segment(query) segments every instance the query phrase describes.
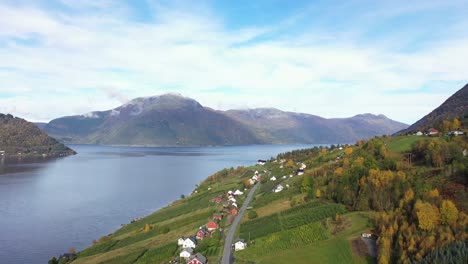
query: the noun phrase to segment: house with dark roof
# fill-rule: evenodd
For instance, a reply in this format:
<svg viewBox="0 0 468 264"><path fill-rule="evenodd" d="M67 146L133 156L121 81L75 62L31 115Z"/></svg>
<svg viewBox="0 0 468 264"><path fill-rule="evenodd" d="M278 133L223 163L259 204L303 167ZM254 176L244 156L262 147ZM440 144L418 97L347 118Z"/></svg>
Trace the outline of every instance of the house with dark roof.
<svg viewBox="0 0 468 264"><path fill-rule="evenodd" d="M190 262L189 260L188 264L207 264L207 260L205 256L204 256L200 253L198 253L190 257Z"/></svg>

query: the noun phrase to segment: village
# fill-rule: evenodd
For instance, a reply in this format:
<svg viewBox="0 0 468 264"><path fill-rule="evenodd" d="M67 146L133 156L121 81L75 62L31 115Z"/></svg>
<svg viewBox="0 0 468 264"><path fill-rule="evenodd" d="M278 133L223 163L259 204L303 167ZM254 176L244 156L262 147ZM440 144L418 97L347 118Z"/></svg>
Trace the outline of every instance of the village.
<svg viewBox="0 0 468 264"><path fill-rule="evenodd" d="M207 264L208 260L204 255L197 251L197 247L202 240L217 235L224 237L225 226L230 225L238 215L240 206L242 201L245 197L244 192L248 190L246 187L242 192L240 189L234 191L230 190L223 195L219 195L210 200L210 203L217 205L217 212L213 214L212 218L204 225L199 227L198 231L194 234L185 237L181 237L176 241L179 248L179 254L171 263L203 264ZM271 181L277 183L270 192L278 193L291 186L283 183L296 175L303 175L306 168L306 164L298 162L299 169L295 170L293 174L285 175L281 177L272 176L268 178L271 172L264 169L262 173L256 170L253 176L248 179L248 186L252 186L259 182ZM237 238L231 246L233 251L240 251L246 249L248 245L245 238ZM281 163L280 168L283 168L283 164L287 161L284 159L279 160L272 160L273 163ZM256 165L262 166L266 164L267 160L258 160ZM199 193L195 189L194 194ZM209 192L212 187L208 187ZM248 207L250 210L252 207Z"/></svg>

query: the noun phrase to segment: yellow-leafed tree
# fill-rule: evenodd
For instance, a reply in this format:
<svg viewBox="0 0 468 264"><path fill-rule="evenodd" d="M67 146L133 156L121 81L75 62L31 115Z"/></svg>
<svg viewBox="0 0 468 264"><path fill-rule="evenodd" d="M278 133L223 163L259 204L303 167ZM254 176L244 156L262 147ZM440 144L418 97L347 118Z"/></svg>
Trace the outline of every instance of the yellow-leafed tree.
<svg viewBox="0 0 468 264"><path fill-rule="evenodd" d="M151 229L150 225L148 224L146 224L144 230L144 232L149 232Z"/></svg>
<svg viewBox="0 0 468 264"><path fill-rule="evenodd" d="M441 220L442 224L452 224L456 222L458 217L458 210L453 202L449 200L443 200L440 208Z"/></svg>
<svg viewBox="0 0 468 264"><path fill-rule="evenodd" d="M419 228L423 230L430 231L432 230L439 224L440 220L440 216L439 211L437 207L429 203L418 200L415 205L416 214L418 219L419 224Z"/></svg>

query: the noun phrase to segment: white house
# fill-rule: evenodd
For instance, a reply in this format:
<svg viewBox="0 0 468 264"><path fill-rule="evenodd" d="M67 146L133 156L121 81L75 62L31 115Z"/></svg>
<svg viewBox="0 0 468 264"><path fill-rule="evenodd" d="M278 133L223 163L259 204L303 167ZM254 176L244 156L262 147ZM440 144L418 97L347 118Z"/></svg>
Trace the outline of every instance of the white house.
<svg viewBox="0 0 468 264"><path fill-rule="evenodd" d="M193 249L191 248L184 248L180 253L180 258L182 258L189 259L193 253Z"/></svg>
<svg viewBox="0 0 468 264"><path fill-rule="evenodd" d="M424 134L420 131L418 131L418 133L417 131L415 135L417 136L421 136Z"/></svg>
<svg viewBox="0 0 468 264"><path fill-rule="evenodd" d="M265 165L266 164L266 160L258 160L257 163L257 165Z"/></svg>
<svg viewBox="0 0 468 264"><path fill-rule="evenodd" d="M272 181L276 181L277 180L275 176L274 176L269 179Z"/></svg>
<svg viewBox="0 0 468 264"><path fill-rule="evenodd" d="M286 175L282 177L282 179L286 179L288 177Z"/></svg>
<svg viewBox="0 0 468 264"><path fill-rule="evenodd" d="M304 170L307 166L305 165L307 164L302 163L300 169Z"/></svg>
<svg viewBox="0 0 468 264"><path fill-rule="evenodd" d="M252 179L249 179L249 183L250 185L254 185L255 183L256 182Z"/></svg>
<svg viewBox="0 0 468 264"><path fill-rule="evenodd" d="M255 174L252 178L253 180L258 181L260 180L260 176L256 175Z"/></svg>
<svg viewBox="0 0 468 264"><path fill-rule="evenodd" d="M285 188L280 184L275 188L274 192L276 193L280 192Z"/></svg>
<svg viewBox="0 0 468 264"><path fill-rule="evenodd" d="M194 239L190 238L186 238L188 239L185 239L183 244L182 247L185 248L195 248L196 246L196 241L195 243Z"/></svg>
<svg viewBox="0 0 468 264"><path fill-rule="evenodd" d="M241 195L244 193L238 189L232 194L237 195Z"/></svg>
<svg viewBox="0 0 468 264"><path fill-rule="evenodd" d="M246 242L239 240L241 241L236 242L234 245L235 252L236 251L244 250L247 246L247 243L244 243Z"/></svg>
<svg viewBox="0 0 468 264"><path fill-rule="evenodd" d="M233 193L230 189L227 193L228 195L232 195Z"/></svg>
<svg viewBox="0 0 468 264"><path fill-rule="evenodd" d="M239 206L234 202L233 201L232 206L233 206L237 208Z"/></svg>
<svg viewBox="0 0 468 264"><path fill-rule="evenodd" d="M231 202L235 203L238 201L234 198L232 197L228 200Z"/></svg>
<svg viewBox="0 0 468 264"><path fill-rule="evenodd" d="M181 246L182 246L185 240L186 239L182 237L178 239L178 245Z"/></svg>
<svg viewBox="0 0 468 264"><path fill-rule="evenodd" d="M282 166L281 164L279 168L281 169L284 168L283 164Z"/></svg>

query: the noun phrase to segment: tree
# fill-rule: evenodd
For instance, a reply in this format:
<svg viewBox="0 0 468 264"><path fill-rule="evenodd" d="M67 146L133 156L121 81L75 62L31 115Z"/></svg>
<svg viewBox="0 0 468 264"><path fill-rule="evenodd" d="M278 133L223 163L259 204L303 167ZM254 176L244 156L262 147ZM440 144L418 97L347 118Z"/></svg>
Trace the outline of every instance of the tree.
<svg viewBox="0 0 468 264"><path fill-rule="evenodd" d="M56 258L57 257L52 257L48 262L48 264L57 264L58 262Z"/></svg>
<svg viewBox="0 0 468 264"><path fill-rule="evenodd" d="M351 147L347 147L347 149L346 147L344 151L346 155L349 155L353 153L353 149Z"/></svg>
<svg viewBox="0 0 468 264"><path fill-rule="evenodd" d="M334 170L334 174L335 176L339 176L343 175L343 168L341 167L339 167Z"/></svg>
<svg viewBox="0 0 468 264"><path fill-rule="evenodd" d="M441 206L440 210L441 218L441 223L444 224L453 224L457 221L458 215L458 210L455 205L451 200L443 200Z"/></svg>
<svg viewBox="0 0 468 264"><path fill-rule="evenodd" d="M182 193L180 196L181 199L184 199L185 197L184 193L183 195Z"/></svg>
<svg viewBox="0 0 468 264"><path fill-rule="evenodd" d="M248 218L250 219L254 219L258 217L258 213L257 215L256 211L252 210L251 209L248 213Z"/></svg>
<svg viewBox="0 0 468 264"><path fill-rule="evenodd" d="M328 153L328 150L326 148L322 148L319 155L322 156Z"/></svg>
<svg viewBox="0 0 468 264"><path fill-rule="evenodd" d="M461 122L456 118L454 118L452 124L452 130L457 130L461 128Z"/></svg>
<svg viewBox="0 0 468 264"><path fill-rule="evenodd" d="M148 224L146 224L144 230L145 233L149 232L151 229L150 225Z"/></svg>
<svg viewBox="0 0 468 264"><path fill-rule="evenodd" d="M344 158L343 161L343 168L345 168L345 169L349 168L350 164L350 162L348 158Z"/></svg>
<svg viewBox="0 0 468 264"><path fill-rule="evenodd" d="M415 205L416 214L418 219L419 224L419 228L423 230L430 231L432 230L439 224L440 220L440 216L438 208L429 203L418 200Z"/></svg>
<svg viewBox="0 0 468 264"><path fill-rule="evenodd" d="M444 120L442 123L442 131L444 132L448 132L453 126L451 122L447 120Z"/></svg>
<svg viewBox="0 0 468 264"><path fill-rule="evenodd" d="M321 193L320 189L317 189L316 191L316 195L315 193L316 198L320 198L321 197Z"/></svg>
<svg viewBox="0 0 468 264"><path fill-rule="evenodd" d="M290 159L290 160L287 161L286 166L288 168L292 168L294 165L294 161Z"/></svg>

